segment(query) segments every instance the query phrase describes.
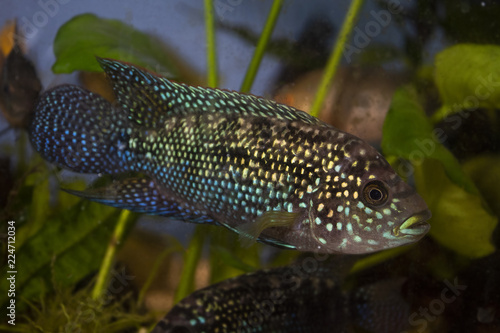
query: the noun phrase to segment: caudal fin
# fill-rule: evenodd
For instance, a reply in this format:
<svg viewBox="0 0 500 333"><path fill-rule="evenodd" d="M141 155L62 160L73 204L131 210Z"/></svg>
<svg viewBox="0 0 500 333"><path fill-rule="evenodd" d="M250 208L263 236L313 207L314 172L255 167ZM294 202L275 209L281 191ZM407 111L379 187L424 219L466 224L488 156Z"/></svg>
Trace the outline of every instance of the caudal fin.
<svg viewBox="0 0 500 333"><path fill-rule="evenodd" d="M123 111L115 108L104 98L85 89L74 85L61 85L45 92L40 98L35 106L34 114L30 126L30 139L35 149L48 161L59 165L64 168L83 173L114 173L126 171L126 165L119 156L119 150L125 149L128 141L126 132L127 118Z"/></svg>

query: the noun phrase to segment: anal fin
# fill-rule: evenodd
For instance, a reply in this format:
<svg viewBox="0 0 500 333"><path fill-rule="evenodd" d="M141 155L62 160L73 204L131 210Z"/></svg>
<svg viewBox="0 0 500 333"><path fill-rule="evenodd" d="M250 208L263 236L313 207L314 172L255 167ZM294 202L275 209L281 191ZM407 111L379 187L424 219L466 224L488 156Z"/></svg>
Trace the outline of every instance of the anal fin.
<svg viewBox="0 0 500 333"><path fill-rule="evenodd" d="M170 216L180 213L177 204L168 200L153 180L146 178L127 178L127 179L116 181L109 185L104 187L88 189L84 191L77 191L64 189L65 192L97 202L114 207L125 209L140 213L145 213L149 214Z"/></svg>

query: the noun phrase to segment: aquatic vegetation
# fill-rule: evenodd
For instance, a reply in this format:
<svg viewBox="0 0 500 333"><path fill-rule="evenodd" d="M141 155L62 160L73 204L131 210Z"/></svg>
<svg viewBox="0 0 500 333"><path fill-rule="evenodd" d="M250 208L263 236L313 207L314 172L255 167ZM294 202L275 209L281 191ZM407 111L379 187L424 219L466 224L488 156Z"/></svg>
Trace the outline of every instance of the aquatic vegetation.
<svg viewBox="0 0 500 333"><path fill-rule="evenodd" d="M431 222L431 233L435 239L465 256L480 257L493 253L496 249L492 243L493 232L498 225L498 217L490 212L480 192L470 177L463 171L460 163L442 143L447 140L447 135L441 127L432 125L431 118L426 117L415 93L408 89L403 88L396 92L384 125L384 137L381 145L385 153L409 160L412 165L400 166L399 170L404 174L413 175L418 189L435 214ZM495 79L498 66L492 65L491 58L500 53L500 47L496 46L457 45L438 53L435 76L436 84L443 102L443 106L432 115L434 122L442 120L453 124L453 128L457 129L464 120L469 117L468 110L485 107L485 108L500 107L494 88L497 84ZM400 123L409 121L418 125L409 130L401 128ZM448 64L468 64L467 70L457 71ZM452 228L449 221L453 221Z"/></svg>
<svg viewBox="0 0 500 333"><path fill-rule="evenodd" d="M392 15L392 24L400 27L404 46L378 43L376 39L352 58L353 64L391 65L396 62L406 69L407 85L395 92L384 126L381 150L396 172L410 184L414 185L433 213L429 235L414 245L392 249L363 257L347 256L355 263L342 277L319 277L315 286L305 284L294 293L287 301L292 308L298 304L333 307L340 298L353 306L335 308L340 312L349 314L347 325L356 324L355 331L381 331L380 326L363 325L390 314L401 316L393 320L409 331L496 331L500 325L500 301L498 289L498 258L499 174L498 164L500 131L497 74L498 35L491 30L491 21L484 17L498 17L500 8L485 0L484 5L444 0L405 6L403 15ZM0 215L3 220L16 220L16 263L20 268L16 287L17 331L55 331L67 328L86 331L135 331L151 329L172 308L165 318L174 318L182 306L191 312L192 300L212 296L232 286L243 295L252 291L238 289L239 284L254 278L251 290L267 293L266 279L276 280L286 268L271 268L290 264L300 252L278 250L259 244L244 249L234 233L223 228L199 225L183 247L172 236L160 251L140 255L145 260L119 257L121 261L145 261L135 272L116 264L116 253L128 246L138 215L84 200L58 189L62 188L101 198L111 193L102 190L116 187L123 178L102 177L88 190L80 180L59 183L59 169L50 167L38 156L26 155L27 135L20 133L18 142L0 147L18 167L0 175L0 181L9 192L1 199ZM92 14L77 15L60 28L54 43L56 62L52 70L58 73L80 70L100 70L95 56L131 62L183 82L217 87L214 29L209 29L211 78L205 85L188 65L179 71L175 55L169 47L160 46L156 39L120 21L101 18ZM265 37L269 44L266 50L285 63L299 64L308 50L281 35L279 39ZM443 31L445 35L442 50L435 58L425 57L432 35ZM314 288L333 280L331 299L309 297ZM170 273L168 290L159 291L156 280L167 280L163 267L170 269L173 262L179 263ZM303 268L321 261L311 254L299 262ZM2 261L0 291L8 288L5 272L6 262ZM166 295L168 306L158 307L150 301ZM313 314L298 316L309 326L317 317ZM386 299L387 303L374 306L373 299ZM0 302L3 307L8 300L6 295L0 295ZM121 272L124 285L118 283L116 272ZM2 323L0 330L12 331L12 327ZM245 39L255 45L260 36ZM327 55L323 55L324 64L315 64L316 68L326 66ZM225 281L193 293L194 289ZM394 293L376 293L396 287ZM100 88L85 86L101 95ZM395 309L392 296L400 298ZM225 21L226 29L231 29L232 22ZM240 27L240 36L250 35ZM382 0L380 10L386 10L386 3ZM297 278L307 280L306 274L299 274ZM464 43L447 47L457 41ZM294 313L284 311L284 317ZM3 254L8 248L2 244ZM139 271L145 276L139 280Z"/></svg>
<svg viewBox="0 0 500 333"><path fill-rule="evenodd" d="M497 62L500 56L500 47L496 45L457 44L440 52L436 57L435 61L436 69L434 74L437 88L441 97L443 105L433 116L433 121L439 121L458 112L480 108L495 109L500 106L500 93L498 89L500 77L500 67ZM458 72L456 68L462 68Z"/></svg>
<svg viewBox="0 0 500 333"><path fill-rule="evenodd" d="M98 63L94 61L96 55L103 55L142 66L147 67L170 78L177 79L182 78L189 82L194 80L192 70L186 69L186 64L163 43L153 36L137 30L130 26L118 20L100 18L92 14L82 14L74 17L60 28L54 42L54 52L56 56L56 60L51 69L56 73L70 73L76 70L93 71L103 71ZM80 34L83 28L86 34Z"/></svg>

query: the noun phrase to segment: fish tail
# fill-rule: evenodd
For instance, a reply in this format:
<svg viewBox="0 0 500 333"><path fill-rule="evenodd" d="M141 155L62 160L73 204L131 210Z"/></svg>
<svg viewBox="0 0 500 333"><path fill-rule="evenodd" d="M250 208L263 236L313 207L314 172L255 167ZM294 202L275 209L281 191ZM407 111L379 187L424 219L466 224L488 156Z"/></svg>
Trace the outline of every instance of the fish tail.
<svg viewBox="0 0 500 333"><path fill-rule="evenodd" d="M128 142L126 129L129 124L126 114L122 111L113 107L106 99L83 88L73 85L61 85L45 92L40 98L35 106L33 117L30 126L30 139L35 149L48 161L70 170L82 173L119 173L127 170L123 151Z"/></svg>

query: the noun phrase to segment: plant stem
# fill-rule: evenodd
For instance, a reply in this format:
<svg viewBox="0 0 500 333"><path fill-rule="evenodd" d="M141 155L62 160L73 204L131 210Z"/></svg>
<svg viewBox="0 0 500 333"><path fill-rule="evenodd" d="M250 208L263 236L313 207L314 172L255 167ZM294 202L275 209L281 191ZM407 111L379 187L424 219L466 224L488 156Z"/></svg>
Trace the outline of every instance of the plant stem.
<svg viewBox="0 0 500 333"><path fill-rule="evenodd" d="M196 268L202 253L205 237L206 232L202 226L196 226L196 228L184 257L184 264L181 275L181 279L178 287L176 291L174 299L174 303L176 303L191 293L194 289L194 280Z"/></svg>
<svg viewBox="0 0 500 333"><path fill-rule="evenodd" d="M25 171L27 167L26 154L27 138L27 134L23 131L21 131L20 134L19 139L17 143L18 155L19 160L17 168L18 171L19 169L21 173L25 172Z"/></svg>
<svg viewBox="0 0 500 333"><path fill-rule="evenodd" d="M240 91L244 93L249 92L251 88L257 72L264 54L265 49L272 34L273 30L281 9L283 1L281 0L275 0L273 4L264 28L262 32L256 48L242 84Z"/></svg>
<svg viewBox="0 0 500 333"><path fill-rule="evenodd" d="M162 251L155 261L146 281L140 291L138 296L137 305L142 306L146 294L157 275L158 272L161 265L164 264L164 259L169 255L176 252L180 252L184 248L179 244L175 244L168 247Z"/></svg>
<svg viewBox="0 0 500 333"><path fill-rule="evenodd" d="M197 226L184 256L184 264L179 285L174 296L174 302L176 303L185 297L194 290L194 282L195 272L202 253L203 247L205 240L205 235L201 226ZM207 82L208 86L216 87L218 84L215 35L213 8L213 0L204 0L207 47L207 59L208 73Z"/></svg>
<svg viewBox="0 0 500 333"><path fill-rule="evenodd" d="M213 0L204 0L205 12L205 21L207 44L207 65L208 69L207 80L207 85L211 87L217 87L218 83L217 62L216 53L215 28L214 23L214 15Z"/></svg>
<svg viewBox="0 0 500 333"><path fill-rule="evenodd" d="M346 43L352 32L354 25L364 1L365 0L352 0L351 4L334 47L329 59L321 82L318 88L314 102L310 112L311 115L316 117L318 116L328 91L333 78L334 78L336 72Z"/></svg>
<svg viewBox="0 0 500 333"><path fill-rule="evenodd" d="M131 212L127 210L122 210L118 221L116 225L112 236L109 242L105 255L98 273L96 283L92 291L92 299L97 300L103 293L109 280L113 263L116 255L117 249L122 240L125 231L128 218Z"/></svg>

